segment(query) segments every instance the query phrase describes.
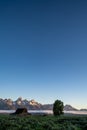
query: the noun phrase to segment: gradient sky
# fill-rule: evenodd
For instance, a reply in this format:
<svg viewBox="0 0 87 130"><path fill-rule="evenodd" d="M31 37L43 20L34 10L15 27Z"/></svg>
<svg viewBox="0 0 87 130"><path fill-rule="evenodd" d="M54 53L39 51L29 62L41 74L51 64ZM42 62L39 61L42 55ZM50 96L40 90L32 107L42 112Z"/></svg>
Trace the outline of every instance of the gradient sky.
<svg viewBox="0 0 87 130"><path fill-rule="evenodd" d="M56 99L60 99L66 104L70 104L75 107L79 108L84 107L82 108L87 108L87 1L85 0L27 0L0 0L0 98L11 98L14 100L21 96L28 99L34 99L41 103L53 103Z"/></svg>

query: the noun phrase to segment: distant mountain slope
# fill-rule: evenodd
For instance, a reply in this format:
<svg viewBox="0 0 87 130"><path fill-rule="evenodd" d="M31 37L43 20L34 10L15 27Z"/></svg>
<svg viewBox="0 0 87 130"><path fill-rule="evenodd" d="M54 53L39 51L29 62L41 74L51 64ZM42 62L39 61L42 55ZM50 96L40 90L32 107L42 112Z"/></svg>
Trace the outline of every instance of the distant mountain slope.
<svg viewBox="0 0 87 130"><path fill-rule="evenodd" d="M87 109L80 109L80 111L87 111Z"/></svg>
<svg viewBox="0 0 87 130"><path fill-rule="evenodd" d="M24 100L20 97L15 101L14 101L11 99L0 99L0 110L14 110L18 108L25 107L29 110L52 110L53 108L53 104L45 104L43 105L39 103L34 100L28 100L24 99ZM77 111L77 109L69 105L65 105L64 107L64 111ZM81 110L83 110L82 108Z"/></svg>
<svg viewBox="0 0 87 130"><path fill-rule="evenodd" d="M65 111L76 111L79 110L75 108L70 105L65 105L64 108Z"/></svg>

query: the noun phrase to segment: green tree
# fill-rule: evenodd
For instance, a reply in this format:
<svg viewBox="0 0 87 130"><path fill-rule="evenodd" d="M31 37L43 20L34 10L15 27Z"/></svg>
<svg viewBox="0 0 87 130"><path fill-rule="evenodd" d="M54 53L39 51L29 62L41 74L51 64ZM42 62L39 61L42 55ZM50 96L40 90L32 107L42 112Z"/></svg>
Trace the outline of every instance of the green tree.
<svg viewBox="0 0 87 130"><path fill-rule="evenodd" d="M56 100L53 105L53 113L55 116L63 114L63 112L64 106L62 101L60 100Z"/></svg>

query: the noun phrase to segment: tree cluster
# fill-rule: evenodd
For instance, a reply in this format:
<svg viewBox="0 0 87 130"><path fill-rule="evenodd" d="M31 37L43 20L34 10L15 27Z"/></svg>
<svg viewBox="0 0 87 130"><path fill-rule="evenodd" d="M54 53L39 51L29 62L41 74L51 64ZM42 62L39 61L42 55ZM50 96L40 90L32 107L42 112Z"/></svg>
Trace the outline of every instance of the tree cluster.
<svg viewBox="0 0 87 130"><path fill-rule="evenodd" d="M53 113L55 116L63 114L63 112L64 106L62 101L60 100L56 100L53 105Z"/></svg>

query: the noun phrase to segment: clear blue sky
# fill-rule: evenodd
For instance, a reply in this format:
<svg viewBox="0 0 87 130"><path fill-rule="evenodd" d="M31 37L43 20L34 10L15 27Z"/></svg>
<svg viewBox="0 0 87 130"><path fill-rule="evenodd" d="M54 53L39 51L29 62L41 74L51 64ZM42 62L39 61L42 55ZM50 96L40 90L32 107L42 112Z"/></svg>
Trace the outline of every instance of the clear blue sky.
<svg viewBox="0 0 87 130"><path fill-rule="evenodd" d="M11 98L14 100L21 96L28 99L34 99L41 103L53 103L55 99L60 99L66 104L70 104L77 108L83 107L87 107L87 4L86 0L28 0L1 0L0 3L0 98Z"/></svg>

